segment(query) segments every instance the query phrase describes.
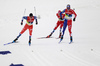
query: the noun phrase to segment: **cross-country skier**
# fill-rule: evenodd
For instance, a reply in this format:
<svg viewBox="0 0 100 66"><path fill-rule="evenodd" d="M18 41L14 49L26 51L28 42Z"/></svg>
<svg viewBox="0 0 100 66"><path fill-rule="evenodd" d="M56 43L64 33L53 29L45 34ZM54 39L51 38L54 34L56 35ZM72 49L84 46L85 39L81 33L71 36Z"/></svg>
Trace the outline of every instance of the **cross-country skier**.
<svg viewBox="0 0 100 66"><path fill-rule="evenodd" d="M72 30L71 32L72 26L72 15L74 14L75 15L73 19L73 21L75 21L77 14L73 11L75 10L72 10L69 4L68 4L66 8L67 9L65 9L59 14L65 13L65 15L63 27L62 35L60 41L62 41L64 34L65 31L68 24L69 36L70 34L70 42L74 41L73 40L72 35ZM60 16L60 19L62 19L62 16Z"/></svg>
<svg viewBox="0 0 100 66"><path fill-rule="evenodd" d="M33 27L33 22L35 18L36 22L36 26L38 24L37 19L37 17L35 15L34 17L32 13L30 13L29 16L23 16L22 20L21 21L21 25L23 25L23 21L25 18L26 22L26 23L24 27L17 37L15 37L17 38L12 41L15 42L16 42L21 35L28 29L29 29L29 47L31 44L31 40Z"/></svg>
<svg viewBox="0 0 100 66"><path fill-rule="evenodd" d="M56 15L57 16L59 20L57 22L55 27L51 33L51 34L46 37L47 38L51 37L52 35L59 26L60 26L60 30L59 39L61 36L61 31L63 26L64 20L63 20L65 15L63 14L61 14L62 19L60 19L60 15L61 11L60 9Z"/></svg>

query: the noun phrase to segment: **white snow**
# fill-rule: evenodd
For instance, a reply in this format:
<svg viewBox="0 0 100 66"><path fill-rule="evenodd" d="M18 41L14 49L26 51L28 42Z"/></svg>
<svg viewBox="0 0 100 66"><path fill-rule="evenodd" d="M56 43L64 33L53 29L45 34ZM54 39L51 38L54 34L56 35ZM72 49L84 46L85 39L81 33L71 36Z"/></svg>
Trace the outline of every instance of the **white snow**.
<svg viewBox="0 0 100 66"><path fill-rule="evenodd" d="M12 53L10 54L4 55L0 55L0 66L9 66L11 63L16 64L22 64L25 66L100 66L100 39L99 41L100 35L100 22L99 24L100 15L99 17L100 11L100 0L0 0L0 51L9 51ZM74 42L71 44L69 44L69 36L68 29L66 29L65 35L63 40L59 45L58 43L60 39L51 38L47 39L38 39L36 38L43 37L49 35L55 26L58 19L57 20L56 13L59 11L57 10L62 10L67 7L65 6L68 4L72 5L71 6L71 8L75 8L75 12L77 13L77 17L75 22L73 22L72 30L73 34L73 38ZM14 40L17 36L24 26L26 22L24 19L24 24L22 27L20 24L25 8L26 10L25 16L26 14L27 16L30 12L35 13L34 11L34 7L36 7L36 13L37 17L39 14L41 17L41 19L38 19L38 25L35 25L35 20L34 23L32 40L32 44L30 47L28 44L29 34L28 30L19 38L18 43L15 43L10 45L4 46L3 44L7 43ZM58 28L53 35L53 37L58 37L59 33L59 28Z"/></svg>

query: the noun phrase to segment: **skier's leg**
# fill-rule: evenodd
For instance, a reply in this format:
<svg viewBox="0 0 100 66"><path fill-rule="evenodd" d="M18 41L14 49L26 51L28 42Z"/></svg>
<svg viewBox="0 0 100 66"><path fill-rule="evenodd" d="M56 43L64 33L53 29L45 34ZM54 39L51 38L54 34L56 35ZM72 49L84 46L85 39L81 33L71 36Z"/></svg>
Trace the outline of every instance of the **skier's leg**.
<svg viewBox="0 0 100 66"><path fill-rule="evenodd" d="M55 28L53 29L56 30L60 24L60 22L59 20L56 24Z"/></svg>
<svg viewBox="0 0 100 66"><path fill-rule="evenodd" d="M60 39L62 35L62 28L60 28L59 37Z"/></svg>
<svg viewBox="0 0 100 66"><path fill-rule="evenodd" d="M68 25L69 35L72 36L72 30L71 32L72 26L72 20L68 20Z"/></svg>
<svg viewBox="0 0 100 66"><path fill-rule="evenodd" d="M21 34L22 34L28 29L28 25L26 24L20 33Z"/></svg>
<svg viewBox="0 0 100 66"><path fill-rule="evenodd" d="M72 30L71 32L72 26L72 20L68 20L68 27L70 38L71 43L73 41L72 36Z"/></svg>
<svg viewBox="0 0 100 66"><path fill-rule="evenodd" d="M67 25L67 19L64 20L64 21L62 34L61 37L59 44L63 39L64 33L66 29Z"/></svg>
<svg viewBox="0 0 100 66"><path fill-rule="evenodd" d="M62 32L61 33L64 21L61 21L60 24L60 31L59 38L61 38Z"/></svg>
<svg viewBox="0 0 100 66"><path fill-rule="evenodd" d="M31 26L29 26L29 47L31 44L31 38L33 29L33 25Z"/></svg>
<svg viewBox="0 0 100 66"><path fill-rule="evenodd" d="M20 33L13 41L14 42L16 42L21 35Z"/></svg>
<svg viewBox="0 0 100 66"><path fill-rule="evenodd" d="M29 36L29 47L31 44L31 36Z"/></svg>
<svg viewBox="0 0 100 66"><path fill-rule="evenodd" d="M31 37L33 29L29 29L29 34Z"/></svg>
<svg viewBox="0 0 100 66"><path fill-rule="evenodd" d="M58 27L60 25L59 21L58 21L55 27L51 33L49 33L51 34L47 36L48 39L51 35L52 37L52 35Z"/></svg>
<svg viewBox="0 0 100 66"><path fill-rule="evenodd" d="M21 35L27 30L27 25L25 25L21 32L19 34L13 41L14 42L16 42Z"/></svg>
<svg viewBox="0 0 100 66"><path fill-rule="evenodd" d="M67 25L67 20L65 20L63 26L62 36L63 35L64 35Z"/></svg>

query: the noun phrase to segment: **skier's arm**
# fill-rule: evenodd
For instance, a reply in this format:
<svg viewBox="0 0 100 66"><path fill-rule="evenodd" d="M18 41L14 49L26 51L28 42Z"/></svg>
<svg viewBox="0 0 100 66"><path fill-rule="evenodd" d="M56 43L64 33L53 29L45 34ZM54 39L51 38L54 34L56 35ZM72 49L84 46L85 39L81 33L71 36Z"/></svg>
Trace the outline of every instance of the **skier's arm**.
<svg viewBox="0 0 100 66"><path fill-rule="evenodd" d="M27 16L23 16L22 21L21 19L22 23L24 18L25 19L27 20Z"/></svg>
<svg viewBox="0 0 100 66"><path fill-rule="evenodd" d="M66 9L65 9L61 12L64 13Z"/></svg>
<svg viewBox="0 0 100 66"><path fill-rule="evenodd" d="M60 14L60 18L62 21L62 15L65 11L65 8Z"/></svg>
<svg viewBox="0 0 100 66"><path fill-rule="evenodd" d="M34 16L35 22L36 20L36 26L38 23L37 18L38 17Z"/></svg>
<svg viewBox="0 0 100 66"><path fill-rule="evenodd" d="M74 21L75 21L77 14L74 12L76 11L72 11L75 16L73 20Z"/></svg>
<svg viewBox="0 0 100 66"><path fill-rule="evenodd" d="M60 18L57 12L56 14L57 18Z"/></svg>
<svg viewBox="0 0 100 66"><path fill-rule="evenodd" d="M74 10L73 13L75 16L74 18L76 18L77 15Z"/></svg>
<svg viewBox="0 0 100 66"><path fill-rule="evenodd" d="M27 16L23 16L22 20L21 21L21 25L23 25L23 19L26 19L27 21Z"/></svg>

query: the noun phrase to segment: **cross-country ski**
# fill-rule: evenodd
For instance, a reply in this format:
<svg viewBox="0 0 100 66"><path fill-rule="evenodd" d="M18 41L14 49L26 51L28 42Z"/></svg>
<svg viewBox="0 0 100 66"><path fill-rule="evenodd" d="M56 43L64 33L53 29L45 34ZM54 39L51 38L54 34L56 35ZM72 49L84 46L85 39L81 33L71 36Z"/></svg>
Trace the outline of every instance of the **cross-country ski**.
<svg viewBox="0 0 100 66"><path fill-rule="evenodd" d="M36 39L43 39L52 38L54 37L40 37L38 38Z"/></svg>
<svg viewBox="0 0 100 66"><path fill-rule="evenodd" d="M10 43L6 43L3 45L8 45L13 43L15 42L8 42Z"/></svg>
<svg viewBox="0 0 100 66"><path fill-rule="evenodd" d="M68 43L71 44L73 42L71 41Z"/></svg>

